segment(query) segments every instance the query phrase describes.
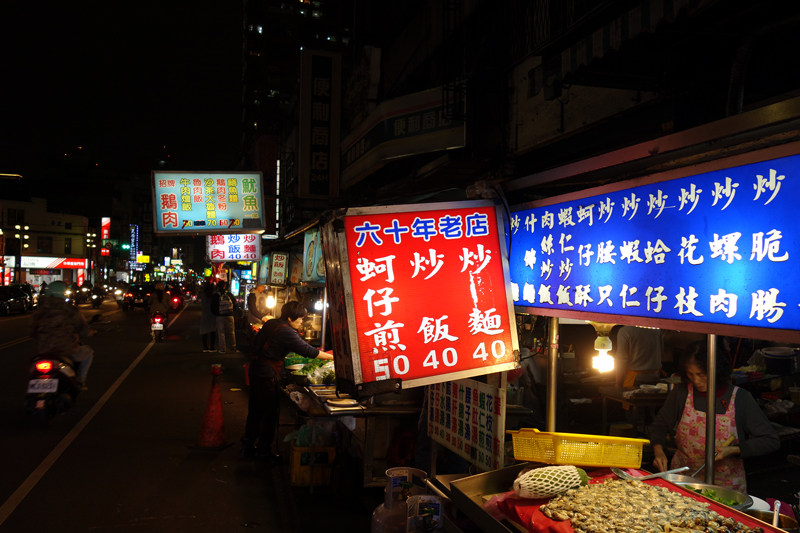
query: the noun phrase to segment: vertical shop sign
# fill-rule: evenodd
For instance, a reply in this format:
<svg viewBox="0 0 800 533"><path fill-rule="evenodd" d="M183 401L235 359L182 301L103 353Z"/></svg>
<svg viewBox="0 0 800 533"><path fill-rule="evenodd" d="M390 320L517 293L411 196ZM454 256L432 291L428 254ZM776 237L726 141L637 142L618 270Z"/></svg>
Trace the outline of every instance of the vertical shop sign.
<svg viewBox="0 0 800 533"><path fill-rule="evenodd" d="M738 166L722 161L714 162L716 170L674 179L652 177L529 204L512 213L510 267L515 305L536 314L614 321L626 318L647 326L672 320L675 329L687 329L723 334L733 334L731 328L748 328L750 334L760 334L772 339L780 329L796 339L800 324L800 286L795 282L800 256L800 233L796 221L796 200L800 195L800 154ZM748 154L750 162L759 156ZM738 337L749 333L740 329Z"/></svg>
<svg viewBox="0 0 800 533"><path fill-rule="evenodd" d="M285 284L289 258L289 254L278 252L274 252L272 255L272 263L271 265L269 283L272 285L281 285Z"/></svg>
<svg viewBox="0 0 800 533"><path fill-rule="evenodd" d="M339 53L305 50L301 54L301 90L298 170L299 174L299 196L310 198L325 198L338 196L339 168L340 79L341 59Z"/></svg>
<svg viewBox="0 0 800 533"><path fill-rule="evenodd" d="M106 240L110 239L110 235L111 217L101 217L101 238L104 245Z"/></svg>
<svg viewBox="0 0 800 533"><path fill-rule="evenodd" d="M130 253L130 261L135 262L138 254L139 248L139 227L135 224L131 224L129 227Z"/></svg>
<svg viewBox="0 0 800 533"><path fill-rule="evenodd" d="M428 421L428 435L440 444L453 451L485 471L503 468L503 444L505 435L505 393L503 389L469 379L464 379L450 382L437 383L428 387L427 415Z"/></svg>
<svg viewBox="0 0 800 533"><path fill-rule="evenodd" d="M517 337L511 297L501 211L490 201L432 204L349 209L344 217L349 292L353 299L350 331L355 384L387 379L402 379L404 388L513 369L518 363Z"/></svg>

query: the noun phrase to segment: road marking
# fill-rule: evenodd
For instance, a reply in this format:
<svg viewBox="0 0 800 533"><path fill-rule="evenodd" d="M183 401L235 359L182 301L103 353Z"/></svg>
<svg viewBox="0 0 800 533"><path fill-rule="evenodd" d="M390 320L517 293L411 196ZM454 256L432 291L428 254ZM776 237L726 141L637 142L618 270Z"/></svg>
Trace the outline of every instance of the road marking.
<svg viewBox="0 0 800 533"><path fill-rule="evenodd" d="M27 336L22 338L21 338L2 344L0 344L0 350L10 347L14 345L18 344L31 340L31 337Z"/></svg>
<svg viewBox="0 0 800 533"><path fill-rule="evenodd" d="M152 340L139 355L97 402L87 414L83 417L8 499L0 508L0 527L10 515L36 485L87 425L107 402L117 389L155 344ZM170 325L175 322L185 308L185 306L173 319Z"/></svg>
<svg viewBox="0 0 800 533"><path fill-rule="evenodd" d="M5 316L3 320L0 320L0 324L10 321L16 320L24 318L29 318L33 315L30 315L26 313L27 314L21 314L15 317L6 317Z"/></svg>

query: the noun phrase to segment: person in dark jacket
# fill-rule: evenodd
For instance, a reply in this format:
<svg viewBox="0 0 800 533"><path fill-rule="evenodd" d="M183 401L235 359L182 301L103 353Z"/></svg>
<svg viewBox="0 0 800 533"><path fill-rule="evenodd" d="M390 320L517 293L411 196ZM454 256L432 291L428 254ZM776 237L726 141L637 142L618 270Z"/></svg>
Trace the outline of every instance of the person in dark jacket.
<svg viewBox="0 0 800 533"><path fill-rule="evenodd" d="M203 352L215 352L216 321L216 318L211 310L211 301L215 293L215 289L213 283L207 282L203 286L200 292L201 308L201 312L200 333L203 346Z"/></svg>
<svg viewBox="0 0 800 533"><path fill-rule="evenodd" d="M766 454L780 449L780 439L765 415L749 392L730 384L731 367L727 357L721 353L717 356L716 426L716 438L715 481L717 485L746 493L746 480L742 459ZM689 345L679 361L679 373L685 381L674 388L650 428L649 438L653 446L655 456L654 465L660 471L668 470L668 462L664 450L667 433L674 430L678 450L672 460L672 469L689 465L691 474L705 462L706 411L708 406L707 389L707 349L704 340ZM730 446L721 446L731 436L736 438Z"/></svg>
<svg viewBox="0 0 800 533"><path fill-rule="evenodd" d="M216 323L219 351L219 353L226 353L227 349L226 336L230 338L231 350L232 353L238 353L236 343L234 315L237 309L237 305L236 298L227 290L228 284L224 281L217 282L217 292L211 297L211 312L216 318Z"/></svg>
<svg viewBox="0 0 800 533"><path fill-rule="evenodd" d="M283 306L280 318L267 321L255 338L251 354L252 358L249 368L250 394L245 434L242 440L242 454L246 457L254 455L256 459L279 463L281 458L270 450L277 431L280 387L279 379L285 358L290 351L307 358L333 359L332 355L322 352L305 342L298 334L308 310L300 302L292 301Z"/></svg>

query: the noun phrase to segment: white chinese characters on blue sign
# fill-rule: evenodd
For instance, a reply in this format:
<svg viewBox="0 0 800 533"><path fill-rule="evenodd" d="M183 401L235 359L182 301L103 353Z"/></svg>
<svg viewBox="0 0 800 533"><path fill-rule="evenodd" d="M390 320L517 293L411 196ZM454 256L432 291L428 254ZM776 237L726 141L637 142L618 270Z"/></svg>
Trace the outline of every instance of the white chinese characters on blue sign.
<svg viewBox="0 0 800 533"><path fill-rule="evenodd" d="M510 228L511 235L510 268L515 306L556 309L776 329L800 329L800 285L796 281L800 260L797 201L800 197L800 155L796 155L642 186L512 213Z"/></svg>

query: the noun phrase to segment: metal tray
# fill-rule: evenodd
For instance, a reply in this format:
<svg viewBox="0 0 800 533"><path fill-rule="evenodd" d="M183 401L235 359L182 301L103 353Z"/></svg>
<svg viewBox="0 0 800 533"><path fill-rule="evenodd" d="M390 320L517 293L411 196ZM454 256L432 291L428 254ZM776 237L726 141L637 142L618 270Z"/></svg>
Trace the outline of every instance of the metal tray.
<svg viewBox="0 0 800 533"><path fill-rule="evenodd" d="M714 490L718 497L726 499L733 499L741 502L737 505L728 507L741 511L750 508L753 504L753 500L749 495L730 489L714 485L710 485L702 483L675 483L685 489L692 490L696 489L707 490ZM718 502L712 500L721 505L725 505Z"/></svg>
<svg viewBox="0 0 800 533"><path fill-rule="evenodd" d="M515 479L524 468L529 467L535 463L526 462L501 469L483 473L450 482L451 498L458 509L466 515L483 531L487 533L518 533L521 528L507 521L500 522L483 509L483 496L508 492L511 488Z"/></svg>

